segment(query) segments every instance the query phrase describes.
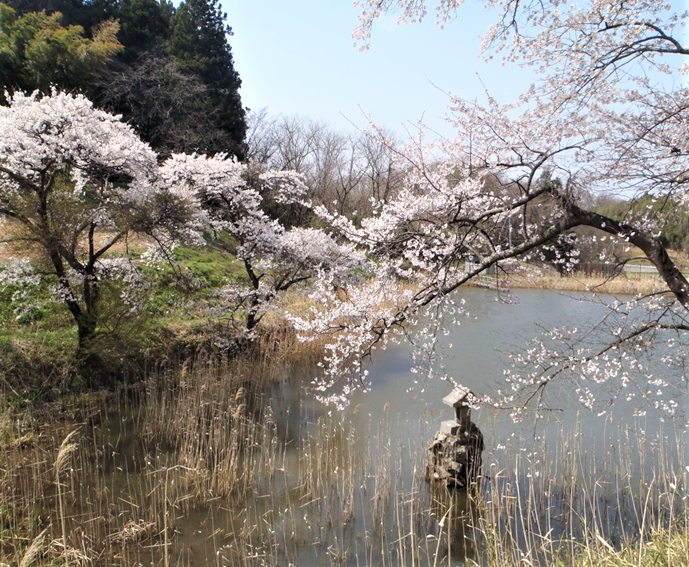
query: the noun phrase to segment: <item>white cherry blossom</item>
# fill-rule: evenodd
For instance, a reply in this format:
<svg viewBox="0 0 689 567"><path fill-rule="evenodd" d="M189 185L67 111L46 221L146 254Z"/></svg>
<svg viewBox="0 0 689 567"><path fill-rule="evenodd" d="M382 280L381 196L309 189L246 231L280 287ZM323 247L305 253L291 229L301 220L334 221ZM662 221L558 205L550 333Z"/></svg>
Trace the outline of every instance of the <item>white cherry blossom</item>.
<svg viewBox="0 0 689 567"><path fill-rule="evenodd" d="M140 290L140 278L135 277L128 261L118 267L107 256L116 244L125 242L130 234L144 235L158 249L169 249L179 242L199 243L202 218L197 215L198 201L194 195L181 192L177 186L172 187L169 164L159 169L155 153L125 124L116 117L97 109L84 97L54 91L48 96L17 94L9 98L9 106L0 108L0 216L4 221L5 240L12 246L32 245L34 261L40 264L41 270L55 280L55 297L66 304L78 327L80 352L94 335L98 321L101 279L106 278L121 278L130 290L124 292L123 300L135 309L135 287Z"/></svg>
<svg viewBox="0 0 689 567"><path fill-rule="evenodd" d="M593 384L616 384L623 399L645 400L672 413L673 406L660 389L646 386L662 377L652 376L642 355L653 344L673 344L671 352L659 356L669 369L680 370L686 362L689 300L689 283L669 255L660 236L665 216L686 205L689 176L689 88L678 78L689 54L682 30L689 18L661 0L610 2L606 0L531 2L489 0L485 7L496 15L481 48L487 59L499 53L507 60L534 68L538 81L512 104L503 105L487 95L484 102L452 97L448 117L457 130L455 138L427 144L420 135L398 152L398 167L406 172L405 188L391 201L377 205L375 214L358 225L321 207L315 212L376 261L365 289L388 290L402 280L411 280L413 291L402 301L388 301L394 294L388 291L379 296L387 310L373 313L368 303L372 294L355 297L350 289L347 300L332 295L325 280L314 297L320 307L296 323L303 334L337 332L329 349L326 386L338 404L344 400L335 383L339 377L350 387L365 378L362 361L393 336L409 338L417 347L415 361L443 376L442 359L437 353L438 335L462 313L453 300L458 287L495 266L498 286L517 267L550 259L563 271L575 271L581 252L594 243L603 262L618 263L613 243L634 247L656 267L665 286L656 293L606 307L608 314L591 332L563 328L550 331L513 357L513 366L506 371L507 387L494 400L481 395L478 400L512 408L518 418L527 402L539 402L543 391L556 377L575 380L582 405L600 411L608 401L595 399ZM404 22L418 22L434 7L441 26L462 9L462 2L451 0L359 0L360 24L354 36L365 43L372 31L373 22L385 12L396 11ZM622 220L606 217L590 207L594 197L607 194L649 204L646 213L634 206ZM370 135L386 146L381 130L373 124Z"/></svg>

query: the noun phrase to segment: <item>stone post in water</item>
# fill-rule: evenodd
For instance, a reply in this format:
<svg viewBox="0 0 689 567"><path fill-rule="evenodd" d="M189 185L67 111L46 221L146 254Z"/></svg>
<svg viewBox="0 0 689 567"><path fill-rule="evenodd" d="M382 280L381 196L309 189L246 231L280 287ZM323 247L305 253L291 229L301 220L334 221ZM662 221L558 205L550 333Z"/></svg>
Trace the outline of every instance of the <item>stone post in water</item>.
<svg viewBox="0 0 689 567"><path fill-rule="evenodd" d="M442 421L440 430L436 433L428 450L428 461L426 475L428 479L443 482L449 487L455 487L465 489L478 481L481 473L481 457L484 446L483 435L476 425L470 420L470 409L466 403L471 393L467 388L458 387L442 400L446 404L455 409L455 420Z"/></svg>

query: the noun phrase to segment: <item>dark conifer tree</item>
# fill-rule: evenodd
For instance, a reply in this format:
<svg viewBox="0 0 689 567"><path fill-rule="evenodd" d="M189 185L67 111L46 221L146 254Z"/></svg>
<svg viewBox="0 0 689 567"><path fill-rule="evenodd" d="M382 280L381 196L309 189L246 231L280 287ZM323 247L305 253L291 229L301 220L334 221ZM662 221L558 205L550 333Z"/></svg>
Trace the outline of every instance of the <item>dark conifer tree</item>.
<svg viewBox="0 0 689 567"><path fill-rule="evenodd" d="M208 87L210 96L219 111L217 127L227 134L227 141L220 146L199 149L211 153L226 151L240 158L244 156L244 141L246 133L246 120L239 93L241 82L238 74L235 70L231 48L228 42L228 36L232 35L232 29L226 23L226 16L220 8L218 0L186 0L180 4L172 20L172 33L167 45L169 53L177 58L184 67L198 75L203 83Z"/></svg>
<svg viewBox="0 0 689 567"><path fill-rule="evenodd" d="M118 16L121 27L119 38L125 49L120 59L128 63L136 60L141 54L149 51L157 46L165 43L170 34L170 20L175 8L165 0L122 0L119 5Z"/></svg>
<svg viewBox="0 0 689 567"><path fill-rule="evenodd" d="M86 37L92 36L102 22L111 19L119 20L120 28L117 38L124 48L110 63L108 72L96 91L80 89L94 97L96 104L112 112L120 114L136 128L140 136L164 156L174 151L225 152L242 159L245 154L246 119L239 92L241 81L236 71L228 38L232 33L217 0L184 0L176 10L171 0L5 0L19 15L31 12L62 13L61 25L82 25ZM74 90L74 85L56 84L51 76L51 84ZM1 78L13 90L8 77ZM13 88L25 88L18 83Z"/></svg>

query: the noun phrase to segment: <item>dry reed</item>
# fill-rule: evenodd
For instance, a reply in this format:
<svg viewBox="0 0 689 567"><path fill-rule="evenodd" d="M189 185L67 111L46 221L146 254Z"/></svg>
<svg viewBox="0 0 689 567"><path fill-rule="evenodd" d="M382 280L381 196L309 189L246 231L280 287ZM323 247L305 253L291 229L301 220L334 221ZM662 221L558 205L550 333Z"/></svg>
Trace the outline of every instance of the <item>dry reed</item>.
<svg viewBox="0 0 689 567"><path fill-rule="evenodd" d="M647 276L636 276L624 273L612 278L604 274L596 274L588 275L575 273L570 275L562 276L553 272L541 271L537 273L531 272L527 274L511 274L507 277L499 280L501 287L524 289L543 289L559 291L572 291L591 292L618 295L628 295L647 294L668 288L659 277Z"/></svg>
<svg viewBox="0 0 689 567"><path fill-rule="evenodd" d="M675 559L684 540L666 530L671 525L686 531L688 474L682 435L647 438L623 428L614 440L617 453L589 459L579 431L560 436L552 446L543 441L525 453L521 445L488 452L484 459L486 477L472 496L425 483L424 474L426 443L433 435L422 422L417 439L393 436L405 428L385 408L380 416L365 418L356 407L346 414L330 415L301 390L292 401L295 390L278 386L269 356L228 363L199 360L173 375L150 380L140 400L119 399L115 408L81 425L79 440L58 430L39 434L31 444L5 444L0 451L3 510L0 561L16 564L26 557L115 565L150 564L248 566L341 565L421 567L464 563L486 566L605 564L601 554L622 554L633 548L637 562L670 538Z"/></svg>

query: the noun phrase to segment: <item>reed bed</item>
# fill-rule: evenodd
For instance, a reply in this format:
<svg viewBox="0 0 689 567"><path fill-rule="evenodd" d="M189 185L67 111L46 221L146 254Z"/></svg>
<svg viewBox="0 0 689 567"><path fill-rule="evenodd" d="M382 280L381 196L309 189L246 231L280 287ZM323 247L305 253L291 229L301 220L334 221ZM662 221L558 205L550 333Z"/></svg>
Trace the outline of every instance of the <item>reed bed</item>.
<svg viewBox="0 0 689 567"><path fill-rule="evenodd" d="M5 434L13 439L0 449L0 562L25 567L44 564L129 566L136 564L195 566L432 566L615 565L621 567L645 565L649 557L670 557L673 564L689 564L687 539L689 474L685 432L670 425L653 438L627 426L606 432L607 445L597 458L579 430L524 444L523 439L505 448L489 447L484 456L483 479L468 492L453 492L425 480L426 445L434 431L421 415L415 436L405 435L405 425L385 407L371 416L357 406L337 415L318 405L305 390L289 386L270 364L270 356L231 362L198 361L173 375L155 377L136 398L123 396L81 422L25 431L6 421Z"/></svg>
<svg viewBox="0 0 689 567"><path fill-rule="evenodd" d="M522 274L511 274L507 277L498 279L500 287L524 289L543 289L559 291L570 291L591 292L615 295L643 295L666 289L667 285L658 277L647 275L639 275L622 273L614 277L602 273L589 275L576 273L562 276L554 272L541 270L531 270Z"/></svg>
<svg viewBox="0 0 689 567"><path fill-rule="evenodd" d="M625 556L632 548L641 557L648 542L661 537L686 539L689 528L687 509L689 470L687 463L686 431L681 429L661 430L653 437L646 437L641 426L633 428L628 426L603 433L607 448L596 456L594 448L585 446L584 436L576 428L571 436L561 435L553 447L542 440L542 446L532 446L530 452L516 447L488 457L486 474L477 504L482 513L473 532L480 552L471 565L505 566L530 565L593 565L592 558L607 556L614 565L626 566L633 563L614 563L612 558ZM685 549L684 562L663 564L689 564L689 554Z"/></svg>

